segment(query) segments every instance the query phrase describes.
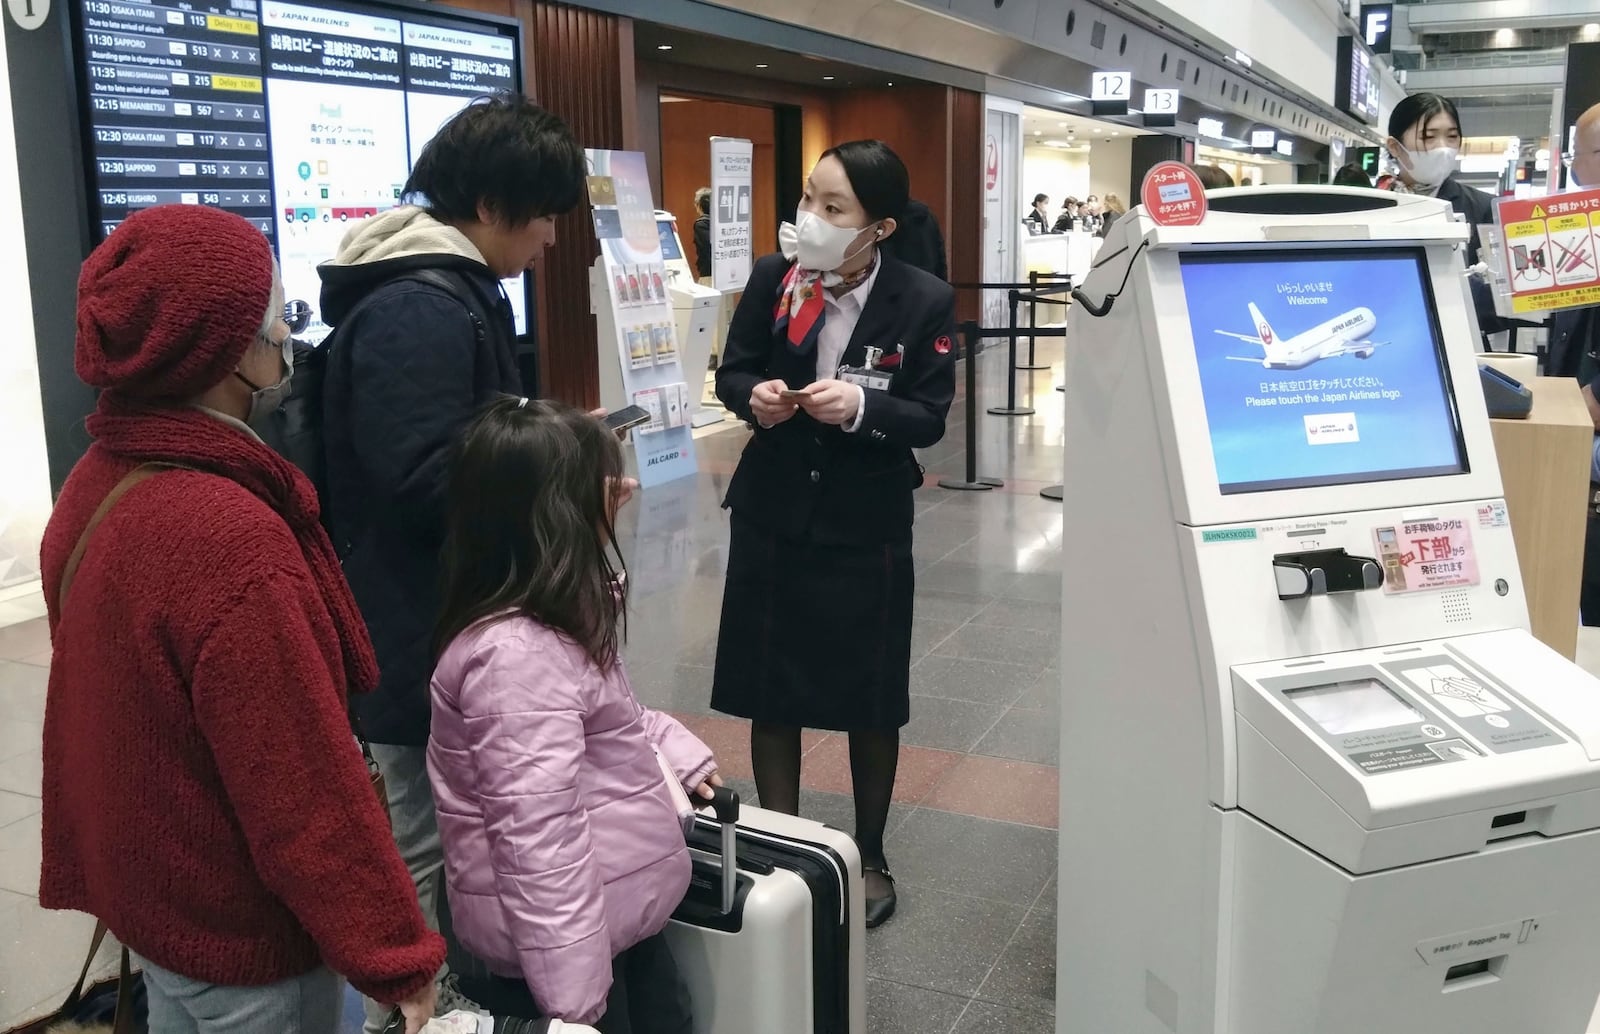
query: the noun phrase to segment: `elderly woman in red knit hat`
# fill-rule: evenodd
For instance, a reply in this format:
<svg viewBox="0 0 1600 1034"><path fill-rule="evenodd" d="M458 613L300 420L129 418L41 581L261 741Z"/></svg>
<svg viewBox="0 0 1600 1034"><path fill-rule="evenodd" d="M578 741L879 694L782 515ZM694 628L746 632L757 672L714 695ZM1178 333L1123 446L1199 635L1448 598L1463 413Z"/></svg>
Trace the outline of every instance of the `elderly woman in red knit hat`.
<svg viewBox="0 0 1600 1034"><path fill-rule="evenodd" d="M314 489L295 467L261 443L252 427L286 396L289 367L282 290L266 238L242 219L213 208L172 206L135 213L90 256L80 278L76 370L103 395L87 426L94 443L67 480L44 537L43 563L54 649L44 732L42 903L98 916L143 962L153 1031L244 1034L330 1034L338 1028L344 978L373 999L400 1005L413 1032L430 1018L444 943L427 929L348 724L345 695L372 688L378 676L369 641L320 521Z"/></svg>

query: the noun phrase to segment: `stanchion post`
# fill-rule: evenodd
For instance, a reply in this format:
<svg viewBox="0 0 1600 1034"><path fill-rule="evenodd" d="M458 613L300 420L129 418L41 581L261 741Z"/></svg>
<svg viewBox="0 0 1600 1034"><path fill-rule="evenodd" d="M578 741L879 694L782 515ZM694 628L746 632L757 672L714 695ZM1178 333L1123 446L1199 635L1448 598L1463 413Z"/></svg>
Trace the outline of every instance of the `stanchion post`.
<svg viewBox="0 0 1600 1034"><path fill-rule="evenodd" d="M1036 411L1030 407L1018 407L1016 393L1018 349L1018 326L1017 322L1020 294L1019 290L1013 289L1008 292L1010 311L1008 353L1008 380L1007 405L1003 407L992 407L987 410L988 414L1000 416L1031 416Z"/></svg>
<svg viewBox="0 0 1600 1034"><path fill-rule="evenodd" d="M966 421L965 440L965 480L946 478L939 481L939 488L959 491L986 491L1003 486L1004 482L997 479L986 479L977 477L977 393L976 372L977 344L981 336L981 329L977 321L967 321L961 325L961 332L965 372L966 399L965 404Z"/></svg>
<svg viewBox="0 0 1600 1034"><path fill-rule="evenodd" d="M1050 368L1048 364L1039 364L1036 360L1037 318L1038 294L1040 287L1040 273L1036 270L1029 270L1029 322L1030 331L1027 360L1026 364L1020 365L1017 369L1029 371L1046 370Z"/></svg>

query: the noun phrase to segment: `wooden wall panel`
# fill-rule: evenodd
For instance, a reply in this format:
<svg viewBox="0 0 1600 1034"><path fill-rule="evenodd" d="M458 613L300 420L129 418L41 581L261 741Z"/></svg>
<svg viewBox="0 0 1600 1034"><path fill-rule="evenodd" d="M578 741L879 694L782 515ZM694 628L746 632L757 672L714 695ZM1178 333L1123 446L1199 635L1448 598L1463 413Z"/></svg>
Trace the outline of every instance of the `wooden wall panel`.
<svg viewBox="0 0 1600 1034"><path fill-rule="evenodd" d="M543 106L563 118L585 148L625 149L632 119L624 116L624 105L634 105L632 22L610 15L538 0L516 0L526 26L526 51L532 71L531 95ZM599 251L586 201L558 221L557 241L543 259L539 281L541 394L582 406L597 406L599 395L596 326L589 307L588 271Z"/></svg>
<svg viewBox="0 0 1600 1034"><path fill-rule="evenodd" d="M659 107L661 182L658 204L677 215L686 248L691 248L689 229L697 213L692 200L698 188L710 185L709 139L712 135L749 139L753 146L752 232L754 253L759 256L777 250L776 161L776 133L773 107L739 102L687 98L664 101Z"/></svg>
<svg viewBox="0 0 1600 1034"><path fill-rule="evenodd" d="M984 237L984 192L982 180L985 111L983 94L963 90L952 90L950 149L951 220L944 228L952 283L979 283L982 278L982 244ZM980 292L957 290L957 320L978 319L981 311Z"/></svg>
<svg viewBox="0 0 1600 1034"><path fill-rule="evenodd" d="M719 100L771 108L777 104L798 107L801 111L803 146L801 175L803 179L822 152L833 143L831 122L834 91L816 90L767 79L659 61L640 60L637 69L637 95L640 149L644 150L652 167L652 184L659 198L668 194L661 166L666 146L660 121L666 108L673 108L675 104L660 105L661 94L686 96L707 100ZM776 220L793 219L794 212L776 212ZM757 238L757 254L761 254L761 238Z"/></svg>

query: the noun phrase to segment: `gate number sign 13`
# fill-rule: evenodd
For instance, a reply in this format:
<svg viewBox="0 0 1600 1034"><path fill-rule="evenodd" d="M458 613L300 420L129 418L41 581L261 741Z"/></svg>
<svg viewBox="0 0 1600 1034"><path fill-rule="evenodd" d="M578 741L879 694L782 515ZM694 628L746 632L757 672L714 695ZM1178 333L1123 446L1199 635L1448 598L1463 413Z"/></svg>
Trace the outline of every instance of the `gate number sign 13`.
<svg viewBox="0 0 1600 1034"><path fill-rule="evenodd" d="M1177 115L1179 100L1179 91L1174 89L1150 89L1145 92L1144 112L1148 114L1165 115Z"/></svg>
<svg viewBox="0 0 1600 1034"><path fill-rule="evenodd" d="M1132 81L1130 72L1095 72L1092 76L1092 84L1091 101L1117 101L1126 102L1130 99Z"/></svg>

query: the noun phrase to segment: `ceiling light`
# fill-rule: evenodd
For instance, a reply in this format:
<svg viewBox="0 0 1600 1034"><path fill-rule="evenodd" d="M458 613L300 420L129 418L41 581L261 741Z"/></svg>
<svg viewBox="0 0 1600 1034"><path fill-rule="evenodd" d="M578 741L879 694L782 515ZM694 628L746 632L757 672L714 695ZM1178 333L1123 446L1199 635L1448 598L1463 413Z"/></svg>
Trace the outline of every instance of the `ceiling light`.
<svg viewBox="0 0 1600 1034"><path fill-rule="evenodd" d="M669 44L661 44L656 48L660 51L671 51L673 48L673 46Z"/></svg>
<svg viewBox="0 0 1600 1034"><path fill-rule="evenodd" d="M1495 36L1496 42L1502 44L1509 44L1515 41L1516 33L1511 27L1497 29Z"/></svg>
<svg viewBox="0 0 1600 1034"><path fill-rule="evenodd" d="M1059 128L1067 128L1069 123L1065 122L1061 122L1057 124Z"/></svg>
<svg viewBox="0 0 1600 1034"><path fill-rule="evenodd" d="M887 85L889 87L893 87L895 84L892 82L888 82Z"/></svg>
<svg viewBox="0 0 1600 1034"><path fill-rule="evenodd" d="M767 63L758 63L755 67L758 69L765 69L769 67Z"/></svg>
<svg viewBox="0 0 1600 1034"><path fill-rule="evenodd" d="M1042 136L1042 130L1035 130L1033 134L1036 138Z"/></svg>
<svg viewBox="0 0 1600 1034"><path fill-rule="evenodd" d="M1119 136L1119 132L1118 132L1113 131L1110 135L1113 137Z"/></svg>
<svg viewBox="0 0 1600 1034"><path fill-rule="evenodd" d="M1092 128L1092 133L1097 134L1098 134L1102 131L1098 128L1094 128L1093 130Z"/></svg>
<svg viewBox="0 0 1600 1034"><path fill-rule="evenodd" d="M1582 26L1581 33L1586 38L1591 38L1600 37L1600 23L1589 23Z"/></svg>
<svg viewBox="0 0 1600 1034"><path fill-rule="evenodd" d="M822 77L824 81L834 81L836 76L827 75Z"/></svg>

